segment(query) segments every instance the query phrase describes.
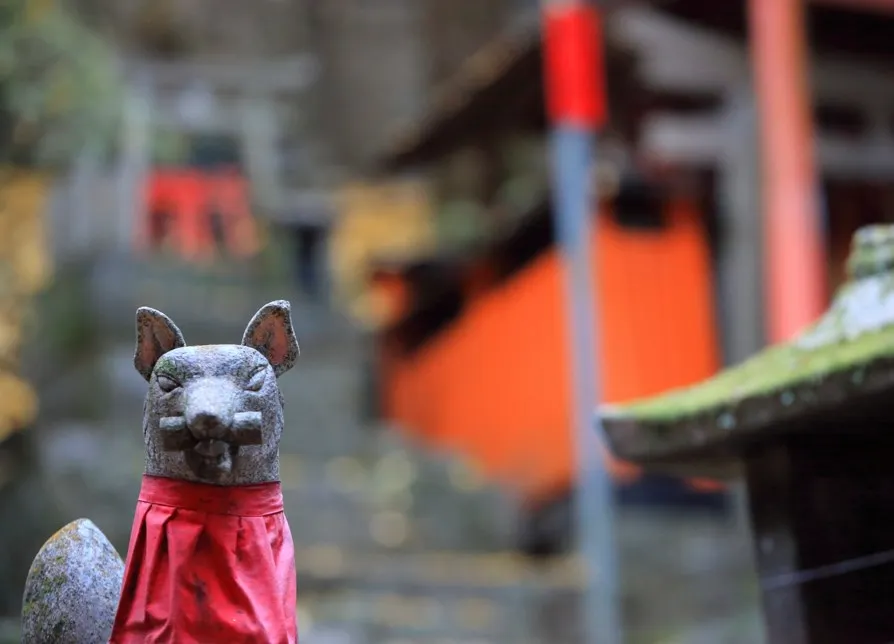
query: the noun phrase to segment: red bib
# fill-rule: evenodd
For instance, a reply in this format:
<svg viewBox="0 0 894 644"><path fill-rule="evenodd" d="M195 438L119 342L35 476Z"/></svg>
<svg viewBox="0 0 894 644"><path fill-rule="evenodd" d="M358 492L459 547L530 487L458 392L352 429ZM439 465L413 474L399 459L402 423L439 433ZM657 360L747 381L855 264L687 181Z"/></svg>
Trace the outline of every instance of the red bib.
<svg viewBox="0 0 894 644"><path fill-rule="evenodd" d="M281 488L279 482L237 487L222 487L144 475L129 544L122 591L110 644L295 644L297 640L296 609L296 576L292 536L284 515Z"/></svg>

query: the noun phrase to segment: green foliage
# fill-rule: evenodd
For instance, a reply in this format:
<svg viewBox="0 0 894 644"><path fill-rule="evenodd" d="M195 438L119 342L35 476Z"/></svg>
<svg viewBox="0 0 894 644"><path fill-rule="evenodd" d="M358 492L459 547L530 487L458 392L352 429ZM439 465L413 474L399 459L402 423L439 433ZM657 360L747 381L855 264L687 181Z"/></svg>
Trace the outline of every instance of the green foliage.
<svg viewBox="0 0 894 644"><path fill-rule="evenodd" d="M37 345L46 354L32 358L47 361L52 357L51 364L58 366L65 366L76 362L95 351L99 340L96 333L98 327L90 305L89 288L89 265L74 265L58 275L47 289L38 295L35 304L35 313L31 331L32 337L40 337L43 341Z"/></svg>
<svg viewBox="0 0 894 644"><path fill-rule="evenodd" d="M257 274L265 284L276 284L286 282L290 279L292 271L292 259L297 251L295 244L288 234L277 234L278 230L275 227L267 230L266 240L257 259L258 269Z"/></svg>
<svg viewBox="0 0 894 644"><path fill-rule="evenodd" d="M446 249L473 248L487 239L490 233L488 215L482 204L469 199L455 199L442 204L438 212L437 221L439 244Z"/></svg>
<svg viewBox="0 0 894 644"><path fill-rule="evenodd" d="M114 134L121 100L119 78L113 54L105 42L63 8L47 0L5 0L0 7L0 163L59 166L67 164L84 146L106 147Z"/></svg>

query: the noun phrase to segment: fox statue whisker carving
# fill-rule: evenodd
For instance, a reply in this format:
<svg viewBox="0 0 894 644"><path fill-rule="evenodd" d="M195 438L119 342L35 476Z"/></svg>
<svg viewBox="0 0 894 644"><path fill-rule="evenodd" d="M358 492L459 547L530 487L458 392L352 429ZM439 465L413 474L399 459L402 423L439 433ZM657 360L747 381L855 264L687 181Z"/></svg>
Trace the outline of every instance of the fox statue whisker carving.
<svg viewBox="0 0 894 644"><path fill-rule="evenodd" d="M99 529L86 518L71 522L47 541L32 564L25 587L22 618L24 644L101 644L241 642L287 644L296 642L294 553L290 531L283 513L279 474L279 444L283 429L283 400L276 379L293 366L299 354L288 302L278 301L263 306L248 324L240 345L186 346L182 333L166 315L151 308L139 308L136 318L137 335L134 365L148 383L142 427L146 450L145 469L125 563Z"/></svg>

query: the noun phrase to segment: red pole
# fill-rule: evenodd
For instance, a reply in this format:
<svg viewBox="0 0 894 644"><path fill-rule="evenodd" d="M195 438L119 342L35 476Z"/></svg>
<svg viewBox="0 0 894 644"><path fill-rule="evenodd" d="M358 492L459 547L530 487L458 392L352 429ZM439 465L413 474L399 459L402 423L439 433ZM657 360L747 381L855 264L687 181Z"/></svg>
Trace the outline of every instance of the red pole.
<svg viewBox="0 0 894 644"><path fill-rule="evenodd" d="M765 239L765 273L768 332L768 339L774 343L787 340L816 319L826 307L825 251L817 197L818 185L814 155L814 139L809 94L803 0L750 0L751 45L761 129Z"/></svg>

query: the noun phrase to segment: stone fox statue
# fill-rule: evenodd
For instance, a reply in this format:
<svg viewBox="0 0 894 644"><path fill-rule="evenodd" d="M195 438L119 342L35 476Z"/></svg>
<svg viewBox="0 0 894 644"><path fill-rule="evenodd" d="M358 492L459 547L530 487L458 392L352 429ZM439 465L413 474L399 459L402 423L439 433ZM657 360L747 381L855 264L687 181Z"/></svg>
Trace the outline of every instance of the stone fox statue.
<svg viewBox="0 0 894 644"><path fill-rule="evenodd" d="M136 311L137 335L134 365L150 385L144 406L143 435L146 448L145 468L125 564L100 530L86 518L72 522L47 541L34 560L26 582L23 605L23 643L28 644L132 644L141 643L200 644L290 644L297 641L294 552L289 526L284 516L279 478L279 444L283 428L283 402L276 379L292 367L300 350L292 327L289 302L278 301L265 305L248 324L241 345L186 346L179 328L161 312L145 307Z"/></svg>

